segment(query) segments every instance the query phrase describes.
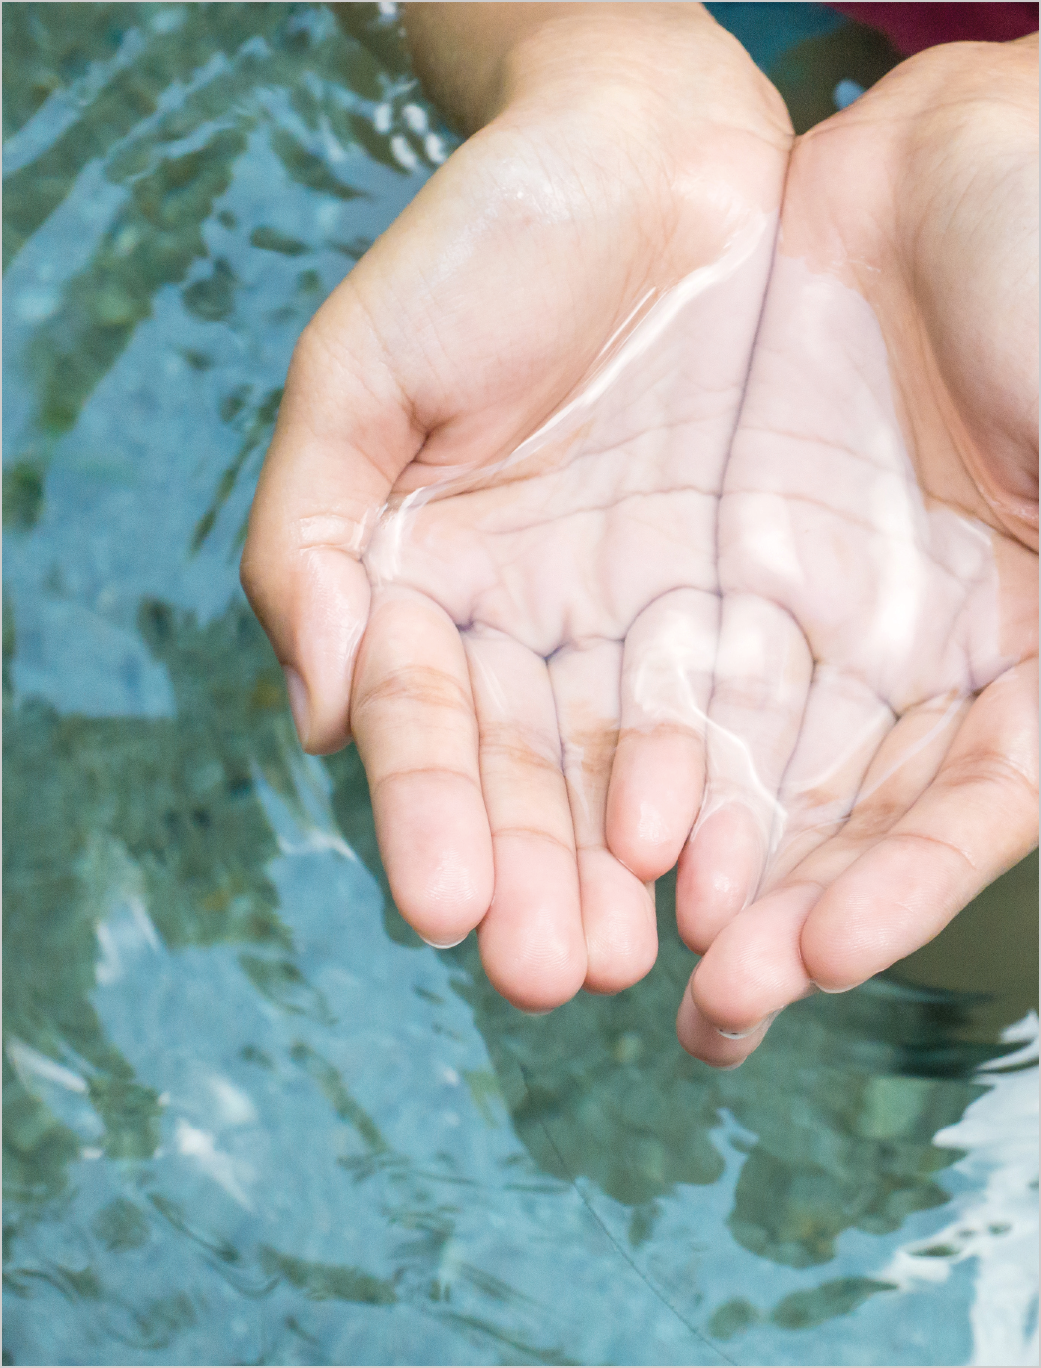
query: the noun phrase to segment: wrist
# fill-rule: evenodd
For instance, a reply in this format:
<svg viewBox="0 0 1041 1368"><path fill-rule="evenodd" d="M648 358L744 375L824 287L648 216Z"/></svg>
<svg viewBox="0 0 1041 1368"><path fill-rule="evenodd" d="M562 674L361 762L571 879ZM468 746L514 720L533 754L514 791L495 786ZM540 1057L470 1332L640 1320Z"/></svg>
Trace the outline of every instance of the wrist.
<svg viewBox="0 0 1041 1368"><path fill-rule="evenodd" d="M784 102L737 41L713 20L701 3L526 4L422 4L405 6L405 26L416 68L429 93L452 123L468 134L499 118L592 116L640 134L653 133L658 148L683 139L693 124L708 122L754 134L786 151L792 135Z"/></svg>
<svg viewBox="0 0 1041 1368"><path fill-rule="evenodd" d="M533 104L562 113L611 110L617 119L640 128L650 125L660 134L684 135L694 121L740 127L786 144L791 130L784 105L771 83L761 75L739 43L710 16L702 4L579 4L537 6L551 12L504 51L493 114Z"/></svg>

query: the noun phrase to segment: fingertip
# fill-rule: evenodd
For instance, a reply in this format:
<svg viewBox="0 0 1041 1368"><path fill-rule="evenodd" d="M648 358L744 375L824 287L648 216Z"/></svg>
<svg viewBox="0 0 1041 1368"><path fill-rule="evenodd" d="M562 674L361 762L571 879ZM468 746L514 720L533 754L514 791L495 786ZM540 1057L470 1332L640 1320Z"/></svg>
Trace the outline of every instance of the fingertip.
<svg viewBox="0 0 1041 1368"><path fill-rule="evenodd" d="M491 898L491 873L483 857L484 852L473 848L474 842L467 841L468 850L458 848L459 843L447 844L435 859L418 859L416 868L405 871L397 869L391 881L396 903L405 918L426 942L438 948L449 948L460 943L485 918Z"/></svg>
<svg viewBox="0 0 1041 1368"><path fill-rule="evenodd" d="M503 954L504 945L501 926L496 926L494 917L488 917L478 930L482 961L489 981L499 994L515 1007L531 1015L543 1015L571 1000L583 985L586 973L585 949L579 938L549 933L541 936L509 937L513 954Z"/></svg>
<svg viewBox="0 0 1041 1368"><path fill-rule="evenodd" d="M491 902L494 879L491 845L483 804L473 786L455 774L420 774L394 777L378 788L373 807L378 840L394 902L401 914L426 942L442 948L459 942L483 921Z"/></svg>
<svg viewBox="0 0 1041 1368"><path fill-rule="evenodd" d="M781 1009L777 1009L762 1020L749 1027L738 1030L728 1030L716 1027L717 1033L725 1039L733 1041L744 1041L761 1032L765 1032L780 1013Z"/></svg>
<svg viewBox="0 0 1041 1368"><path fill-rule="evenodd" d="M681 1000L676 1019L676 1033L682 1048L693 1057L715 1069L726 1071L737 1069L761 1042L774 1018L769 1018L756 1024L754 1028L738 1037L725 1035L705 1017L695 1002L691 990L693 978Z"/></svg>
<svg viewBox="0 0 1041 1368"><path fill-rule="evenodd" d="M851 971L849 963L849 947L833 934L827 903L832 901L827 893L803 926L800 938L800 954L808 976L819 990L826 993L841 993L856 986L860 980Z"/></svg>
<svg viewBox="0 0 1041 1368"><path fill-rule="evenodd" d="M670 827L674 826L655 800L645 798L637 803L634 812L622 810L622 804L609 801L606 822L606 843L613 856L641 882L653 882L669 871L675 863L687 833L676 834Z"/></svg>
<svg viewBox="0 0 1041 1368"><path fill-rule="evenodd" d="M609 995L628 989L647 975L657 959L658 943L653 888L619 863L606 849L580 851L579 862L583 925L585 934L587 967L583 986L591 993Z"/></svg>
<svg viewBox="0 0 1041 1368"><path fill-rule="evenodd" d="M854 885L852 898L848 896L850 880L842 876L825 892L806 920L800 935L800 954L808 975L815 986L825 993L840 993L848 991L885 969L906 953L902 946L894 945L889 925L893 913L885 907L873 908L870 895L858 896ZM855 864L851 869L855 878L860 871ZM900 902L898 894L893 901Z"/></svg>
<svg viewBox="0 0 1041 1368"><path fill-rule="evenodd" d="M622 992L640 982L652 969L657 958L658 946L656 932L629 939L622 945L594 945L587 950L588 965L582 986L591 994L609 996Z"/></svg>
<svg viewBox="0 0 1041 1368"><path fill-rule="evenodd" d="M680 854L677 872L676 906L678 931L685 944L696 953L705 954L717 936L748 904L755 893L763 868L765 842L753 814L739 804L727 804L701 820Z"/></svg>
<svg viewBox="0 0 1041 1368"><path fill-rule="evenodd" d="M731 964L732 955L707 952L695 969L690 981L688 994L701 1019L712 1031L731 1041L740 1041L755 1031L768 1014L760 984L749 979Z"/></svg>
<svg viewBox="0 0 1041 1368"><path fill-rule="evenodd" d="M609 851L642 882L652 882L667 873L675 864L693 824L702 790L703 751L696 738L674 729L666 733L630 733L621 735L613 763L606 811L605 838Z"/></svg>
<svg viewBox="0 0 1041 1368"><path fill-rule="evenodd" d="M579 892L573 855L550 842L539 842L524 834L501 835L496 844L496 889L489 912L477 931L482 961L491 985L512 1005L531 1014L543 1014L570 1000L582 987L586 974L586 951L579 908Z"/></svg>
<svg viewBox="0 0 1041 1368"><path fill-rule="evenodd" d="M775 891L740 914L721 932L697 966L690 983L690 997L701 1015L716 1031L727 1032L732 1039L742 1040L747 1033L757 1031L782 1008L812 991L813 985L800 952L800 934L821 889L815 884L802 884Z"/></svg>
<svg viewBox="0 0 1041 1368"><path fill-rule="evenodd" d="M443 941L439 941L420 936L429 947L439 951L443 951L455 948L467 939L469 932L460 937Z"/></svg>
<svg viewBox="0 0 1041 1368"><path fill-rule="evenodd" d="M532 973L530 963L511 966L481 956L489 981L498 993L513 1006L529 1015L536 1016L545 1015L571 1000L583 986L585 971L584 959L576 955L563 957L555 963L543 962L538 973Z"/></svg>

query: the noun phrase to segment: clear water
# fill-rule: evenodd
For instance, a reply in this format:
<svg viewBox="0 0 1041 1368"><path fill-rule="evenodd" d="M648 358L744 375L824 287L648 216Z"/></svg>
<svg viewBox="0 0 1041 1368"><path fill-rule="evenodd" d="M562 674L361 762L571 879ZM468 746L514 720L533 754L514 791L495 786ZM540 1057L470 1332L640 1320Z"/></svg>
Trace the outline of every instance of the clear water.
<svg viewBox="0 0 1041 1368"><path fill-rule="evenodd" d="M441 954L421 945L388 902L362 772L353 751L319 762L299 754L275 661L236 584L240 533L294 340L315 307L450 150L452 140L411 80L390 13L353 5L345 33L319 5L56 5L4 7L4 525L4 1176L4 1363L359 1363L1010 1364L1036 1361L1036 978L1019 922L1036 901L1036 860L1001 881L929 953L847 997L810 999L785 1013L747 1066L719 1075L683 1055L673 1036L674 1009L693 960L671 931L668 880L660 890L662 955L649 978L615 999L582 996L549 1017L526 1018L484 982L472 943ZM790 42L832 32L838 20L813 6L716 6L765 63Z"/></svg>

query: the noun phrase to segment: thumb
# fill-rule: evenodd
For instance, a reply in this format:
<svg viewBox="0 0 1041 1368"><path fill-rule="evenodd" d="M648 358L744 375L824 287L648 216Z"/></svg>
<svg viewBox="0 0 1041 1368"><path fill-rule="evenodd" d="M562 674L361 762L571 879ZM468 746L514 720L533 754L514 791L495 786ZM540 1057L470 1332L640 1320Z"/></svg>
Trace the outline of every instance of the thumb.
<svg viewBox="0 0 1041 1368"><path fill-rule="evenodd" d="M293 715L303 747L313 753L329 753L349 740L349 703L353 664L368 616L370 589L361 558L391 486L424 442L367 314L348 279L304 331L294 353L274 435L254 498L240 570L242 584L285 672Z"/></svg>

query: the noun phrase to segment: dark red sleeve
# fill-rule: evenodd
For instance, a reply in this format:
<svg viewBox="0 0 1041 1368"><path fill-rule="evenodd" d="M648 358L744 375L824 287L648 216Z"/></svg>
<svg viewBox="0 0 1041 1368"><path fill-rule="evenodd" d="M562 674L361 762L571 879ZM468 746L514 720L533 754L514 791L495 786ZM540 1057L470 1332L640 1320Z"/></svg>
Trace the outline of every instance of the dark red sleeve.
<svg viewBox="0 0 1041 1368"><path fill-rule="evenodd" d="M1037 3L919 3L909 0L905 3L836 3L829 6L851 20L882 30L899 52L909 55L931 46L952 41L1008 41L1037 31L1039 8Z"/></svg>

